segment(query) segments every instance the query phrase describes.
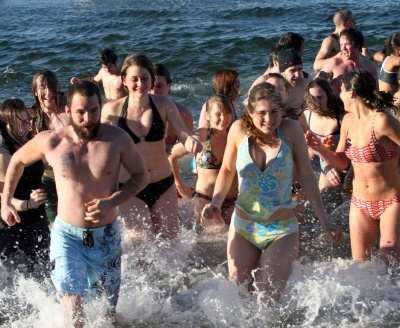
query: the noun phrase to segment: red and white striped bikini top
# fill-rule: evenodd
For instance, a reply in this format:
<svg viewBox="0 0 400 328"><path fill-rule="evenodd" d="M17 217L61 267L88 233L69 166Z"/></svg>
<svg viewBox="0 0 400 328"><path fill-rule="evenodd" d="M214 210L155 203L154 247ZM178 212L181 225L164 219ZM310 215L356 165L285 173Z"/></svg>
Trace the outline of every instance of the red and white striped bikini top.
<svg viewBox="0 0 400 328"><path fill-rule="evenodd" d="M371 138L369 142L366 146L358 148L352 146L350 141L347 136L346 143L345 154L351 161L355 162L364 163L383 162L388 161L398 156L398 148L394 149L389 149L379 144L374 132L374 123L376 115L375 115L372 121L372 131ZM349 126L346 132L348 137L348 132ZM350 126L351 121L350 119L349 125Z"/></svg>

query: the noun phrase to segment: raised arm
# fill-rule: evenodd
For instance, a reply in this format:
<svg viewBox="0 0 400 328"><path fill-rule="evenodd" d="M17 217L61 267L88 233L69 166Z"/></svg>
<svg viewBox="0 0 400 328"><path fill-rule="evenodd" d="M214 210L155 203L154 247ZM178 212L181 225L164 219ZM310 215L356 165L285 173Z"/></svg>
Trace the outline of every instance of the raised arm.
<svg viewBox="0 0 400 328"><path fill-rule="evenodd" d="M327 61L330 57L327 56L332 53L333 47L333 39L330 37L324 39L321 45L321 47L319 51L316 56L313 67L315 71L317 71L321 70L326 63Z"/></svg>
<svg viewBox="0 0 400 328"><path fill-rule="evenodd" d="M70 83L73 84L80 81L81 80L85 80L93 83L98 84L102 82L102 78L101 69L96 76L92 77L81 78L81 79L75 76L70 79Z"/></svg>

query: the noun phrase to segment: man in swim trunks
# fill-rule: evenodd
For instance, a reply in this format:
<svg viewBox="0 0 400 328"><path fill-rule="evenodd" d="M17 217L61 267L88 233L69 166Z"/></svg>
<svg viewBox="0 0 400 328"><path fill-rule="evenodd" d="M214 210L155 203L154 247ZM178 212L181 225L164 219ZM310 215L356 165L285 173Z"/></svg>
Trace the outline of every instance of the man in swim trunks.
<svg viewBox="0 0 400 328"><path fill-rule="evenodd" d="M153 94L165 96L169 96L171 91L172 81L170 73L168 69L165 65L159 63L154 65L155 67L155 78L154 85L150 93ZM193 116L190 109L174 100L173 100L175 104L178 109L180 115L187 128L189 133L192 133L193 129ZM165 139L166 151L168 152L173 145L179 141L179 140L175 132L167 121L166 128Z"/></svg>
<svg viewBox="0 0 400 328"><path fill-rule="evenodd" d="M120 265L121 241L116 214L116 206L131 198L148 184L149 178L143 159L129 135L121 129L100 122L101 108L101 99L99 90L93 83L86 81L79 81L70 86L67 97L67 113L73 125L55 130L44 131L38 134L14 154L8 168L2 196L2 218L10 227L21 221L11 200L24 167L43 158L53 167L58 196L58 215L52 227L50 257L54 264L52 280L58 292L62 293L62 303L66 319L76 327L80 327L84 325L83 304L83 296L89 292L99 296L104 291L109 303L109 315L115 314L115 309L118 299L120 280ZM130 178L119 191L117 188L121 164L130 173Z"/></svg>
<svg viewBox="0 0 400 328"><path fill-rule="evenodd" d="M83 79L97 84L102 83L106 99L109 101L115 100L123 97L127 95L127 92L122 83L121 76L121 68L118 61L118 56L112 49L106 48L100 52L99 57L101 68L96 76L92 77L88 77ZM72 84L80 80L78 77L71 77L70 83Z"/></svg>
<svg viewBox="0 0 400 328"><path fill-rule="evenodd" d="M377 69L375 64L370 60L365 58L361 55L362 47L364 43L364 38L361 32L353 28L349 28L341 31L340 36L340 47L341 51L339 55L329 59L324 65L321 70L316 76L328 80L334 93L339 97L342 78L345 73L358 69L364 69L370 72L375 79L377 79Z"/></svg>
<svg viewBox="0 0 400 328"><path fill-rule="evenodd" d="M320 71L329 58L336 56L340 51L339 37L342 30L346 28L354 28L356 24L356 21L351 11L345 10L340 10L334 15L333 20L335 27L334 32L323 40L321 47L315 59L313 68L314 67L315 71ZM362 53L366 58L372 59L372 55L366 46L363 43L362 48Z"/></svg>

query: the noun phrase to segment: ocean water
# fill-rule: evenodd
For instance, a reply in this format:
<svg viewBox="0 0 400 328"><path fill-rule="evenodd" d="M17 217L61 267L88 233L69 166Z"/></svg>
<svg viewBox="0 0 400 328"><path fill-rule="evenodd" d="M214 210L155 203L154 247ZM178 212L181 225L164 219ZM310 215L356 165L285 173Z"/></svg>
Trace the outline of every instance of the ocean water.
<svg viewBox="0 0 400 328"><path fill-rule="evenodd" d="M162 62L170 68L173 79L172 97L190 108L196 118L203 103L212 92L211 79L216 70L224 68L237 69L242 83L242 98L255 78L264 72L267 66L269 50L282 34L290 31L300 33L306 40L304 63L305 70L312 74L312 63L323 38L333 31L332 15L339 9L351 9L372 53L379 50L388 34L398 31L400 3L391 1L367 2L351 1L335 2L314 0L308 1L244 1L206 0L144 1L98 0L44 1L0 0L1 19L0 24L0 101L10 96L22 98L28 105L34 101L30 87L33 74L39 69L48 68L55 71L60 81L62 90L66 90L71 76L93 76L99 69L97 57L100 50L107 46L114 47L121 59L134 52L144 52L155 62ZM132 246L128 237L124 238L123 270L120 301L117 308L120 327L400 327L400 275L396 269L388 270L379 259L364 263L351 262L347 233L341 245L335 246L326 240L317 225L309 223L302 227L300 256L294 267L293 273L280 303L273 309L265 308L259 301L239 298L240 287L235 286L227 279L226 252L226 236L197 235L188 223L182 229L179 242L173 246L161 241L144 249ZM39 282L24 275L24 268L16 262L12 270L0 263L0 327L61 327L62 315L59 300L49 279ZM110 323L100 317L104 303L100 300L86 303L88 327L109 327ZM346 227L347 208L345 204L330 217ZM186 224L192 220L186 201L180 201L181 218Z"/></svg>

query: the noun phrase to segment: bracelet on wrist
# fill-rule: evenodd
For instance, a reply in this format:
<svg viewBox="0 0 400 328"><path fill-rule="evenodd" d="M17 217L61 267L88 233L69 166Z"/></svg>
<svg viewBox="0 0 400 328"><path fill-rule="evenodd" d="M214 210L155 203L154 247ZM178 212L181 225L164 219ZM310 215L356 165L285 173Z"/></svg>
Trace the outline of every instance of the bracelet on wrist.
<svg viewBox="0 0 400 328"><path fill-rule="evenodd" d="M27 200L27 210L31 210L32 208L30 206L30 200Z"/></svg>

